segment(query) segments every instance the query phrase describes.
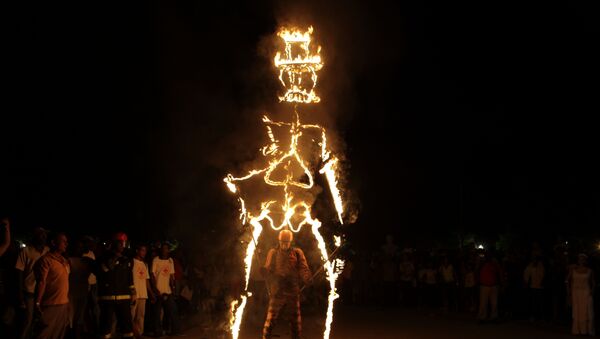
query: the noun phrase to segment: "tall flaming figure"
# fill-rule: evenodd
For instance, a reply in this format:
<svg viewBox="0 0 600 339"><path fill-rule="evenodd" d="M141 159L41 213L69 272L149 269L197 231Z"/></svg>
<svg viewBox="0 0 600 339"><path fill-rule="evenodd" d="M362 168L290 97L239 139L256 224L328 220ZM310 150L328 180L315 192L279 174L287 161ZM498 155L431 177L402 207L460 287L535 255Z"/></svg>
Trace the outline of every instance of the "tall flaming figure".
<svg viewBox="0 0 600 339"><path fill-rule="evenodd" d="M338 168L339 160L328 147L326 129L319 125L301 122L298 105L316 104L321 101L315 91L318 78L317 73L324 66L320 54L320 47L315 49L311 44L312 26L306 31L294 30L283 28L277 34L284 41L285 50L276 54L274 64L279 72L279 79L285 90L279 98L281 102L293 103L294 107L294 114L291 121L274 121L265 115L263 119L270 142L260 150L266 161L264 167L249 171L246 175L239 177L228 174L224 181L231 192L237 195L240 206L240 219L251 235L251 239L246 246L244 260L245 280L244 293L231 303L231 331L234 339L238 338L246 304L252 294L248 289L251 269L256 248L264 229L276 231L288 230L294 233L300 232L304 226L309 228L317 243L329 288L327 313L323 338L329 338L332 324L334 302L338 297L336 290L336 281L344 265L344 261L331 255L342 245L342 236L334 235L329 239L325 239L320 230L322 223L312 215L311 208L319 190L315 185L314 177L319 174L324 176L328 184L339 223L343 224L343 204L338 184ZM242 194L243 183L258 180L269 194ZM273 197L255 203L249 198L256 195ZM281 139L276 137L275 130L285 132L285 138ZM342 234L339 229L332 234Z"/></svg>

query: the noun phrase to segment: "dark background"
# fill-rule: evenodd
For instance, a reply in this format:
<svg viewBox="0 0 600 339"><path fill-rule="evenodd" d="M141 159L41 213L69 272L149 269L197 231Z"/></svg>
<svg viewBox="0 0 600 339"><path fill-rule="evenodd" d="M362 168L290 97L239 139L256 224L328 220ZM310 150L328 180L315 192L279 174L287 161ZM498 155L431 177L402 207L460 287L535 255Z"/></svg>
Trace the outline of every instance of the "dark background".
<svg viewBox="0 0 600 339"><path fill-rule="evenodd" d="M525 4L370 1L362 3L310 1L299 5L295 2L224 2L207 6L204 2L147 1L136 3L12 3L3 10L9 33L4 47L5 96L1 122L0 210L14 219L14 227L22 231L38 225L73 232L105 234L121 228L148 237L224 234L235 225L237 206L221 181L225 174L256 155L252 139L262 127L259 119L265 111L277 108L275 74L271 66L273 36L281 23L313 24L326 61L319 87L324 107L330 108L332 124L344 140L352 207L359 210L359 220L348 232L368 244L379 243L387 232L406 240L441 239L455 247L457 236L472 233L489 240L506 233L532 238L600 236L600 185L598 160L599 69L599 2Z"/></svg>

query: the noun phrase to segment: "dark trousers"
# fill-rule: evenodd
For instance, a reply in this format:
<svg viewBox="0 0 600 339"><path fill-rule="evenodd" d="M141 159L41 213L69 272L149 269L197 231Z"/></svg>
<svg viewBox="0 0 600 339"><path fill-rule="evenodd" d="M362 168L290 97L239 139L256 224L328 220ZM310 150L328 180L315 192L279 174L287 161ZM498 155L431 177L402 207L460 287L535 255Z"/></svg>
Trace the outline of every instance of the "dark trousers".
<svg viewBox="0 0 600 339"><path fill-rule="evenodd" d="M412 281L400 281L400 295L401 305L411 307L415 306L416 302L416 289L414 286Z"/></svg>
<svg viewBox="0 0 600 339"><path fill-rule="evenodd" d="M530 302L529 313L531 319L542 320L543 316L544 300L544 289L530 288L529 291Z"/></svg>
<svg viewBox="0 0 600 339"><path fill-rule="evenodd" d="M436 284L424 284L420 287L421 299L421 306L423 307L432 309L437 306L438 294L438 290Z"/></svg>
<svg viewBox="0 0 600 339"><path fill-rule="evenodd" d="M12 338L17 338L16 329L15 309L13 305L7 300L7 296L2 294L0 291L0 333L3 337Z"/></svg>
<svg viewBox="0 0 600 339"><path fill-rule="evenodd" d="M99 304L100 308L100 333L103 338L111 338L113 319L116 317L118 327L123 338L131 338L134 336L133 331L133 327L131 313L131 300L124 300L110 301L100 300Z"/></svg>
<svg viewBox="0 0 600 339"><path fill-rule="evenodd" d="M99 311L98 291L98 287L96 283L90 286L88 294L88 298L87 302L86 309L85 321L87 325L88 332L97 332L99 328L99 317L100 309Z"/></svg>
<svg viewBox="0 0 600 339"><path fill-rule="evenodd" d="M457 298L457 290L455 282L449 282L441 284L442 300L442 306L445 311L458 311Z"/></svg>
<svg viewBox="0 0 600 339"><path fill-rule="evenodd" d="M34 295L30 293L24 293L24 298L25 308L21 309L20 316L20 339L29 339L32 334L32 329L34 314Z"/></svg>
<svg viewBox="0 0 600 339"><path fill-rule="evenodd" d="M87 304L87 293L70 293L69 298L69 306L70 320L71 328L73 333L72 338L81 338L81 334L84 328L85 312Z"/></svg>
<svg viewBox="0 0 600 339"><path fill-rule="evenodd" d="M272 331L279 317L284 314L288 316L290 322L292 337L294 339L299 339L301 334L301 322L300 303L299 294L294 295L277 295L271 298L269 302L269 306L266 319L263 330L263 338L270 339L272 335Z"/></svg>
<svg viewBox="0 0 600 339"><path fill-rule="evenodd" d="M155 309L153 313L154 318L153 325L155 329L155 334L162 334L163 330L162 324L160 317L160 313L161 309L164 310L164 316L170 325L170 332L173 334L177 334L181 333L181 331L178 314L177 306L173 294L169 295L163 294L157 301L154 306Z"/></svg>

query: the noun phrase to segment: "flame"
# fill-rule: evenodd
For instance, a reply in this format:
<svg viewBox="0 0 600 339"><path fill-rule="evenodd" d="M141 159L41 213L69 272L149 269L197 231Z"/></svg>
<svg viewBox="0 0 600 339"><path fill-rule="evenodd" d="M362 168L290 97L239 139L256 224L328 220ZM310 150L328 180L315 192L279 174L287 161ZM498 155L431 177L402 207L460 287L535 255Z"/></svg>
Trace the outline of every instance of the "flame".
<svg viewBox="0 0 600 339"><path fill-rule="evenodd" d="M311 25L307 31L303 33L298 30L290 30L283 28L278 32L278 36L282 38L285 44L285 57L279 52L277 52L274 59L274 64L279 70L279 79L282 85L288 89L283 95L279 97L280 101L303 103L317 103L321 100L314 91L318 78L317 73L323 66L320 54L321 47L319 45L315 55L311 50L310 46L313 29ZM303 84L303 75L308 75L313 84ZM294 55L294 47L299 47L301 52Z"/></svg>
<svg viewBox="0 0 600 339"><path fill-rule="evenodd" d="M333 155L327 144L327 130L318 124L302 124L297 110L292 122L273 121L265 114L262 120L266 127L269 143L260 149L262 155L268 159L266 167L259 169L252 169L246 175L239 177L229 174L223 179L228 189L237 196L240 203L240 218L244 226L248 225L253 240L248 243L244 256L245 291L239 300L232 301L230 307L231 318L230 327L234 339L238 338L245 307L251 294L248 290L249 280L254 254L264 226L273 230L288 229L297 233L307 224L317 242L329 286L328 304L324 335L325 339L330 336L334 302L337 298L336 281L344 265L344 261L340 259L331 260L327 248L327 243L319 231L322 224L318 219L312 217L312 202L302 198L304 194L298 194L315 187L315 183L311 163L302 156L299 142L302 138L317 135L320 140L316 141L321 150L319 155L321 166L318 172L324 175L328 183L339 221L343 224L343 202L338 183L338 158ZM288 90L279 100L295 103L318 103L320 99L313 90L317 80L316 72L323 67L318 47L317 54L312 54L310 44L313 30L311 26L307 31L281 29L278 34L285 42L285 58L278 52L274 58L275 66L280 70L279 79ZM259 178L268 186L281 188L281 199L261 201L259 210L255 211L247 209L238 184L252 178ZM283 128L289 131L289 146L285 149L272 131L274 127ZM302 76L309 74L314 86L302 87ZM333 241L336 247L342 246L342 237L334 236ZM293 57L293 46L299 46L301 52ZM297 165L296 170L291 169L293 165ZM286 74L288 83L283 80ZM283 177L277 174L286 173Z"/></svg>
<svg viewBox="0 0 600 339"><path fill-rule="evenodd" d="M343 203L340 192L338 188L337 171L338 158L333 158L325 163L325 165L320 169L319 173L325 174L329 184L331 194L333 198L335 207L337 212L340 223L343 224L342 214L343 212Z"/></svg>

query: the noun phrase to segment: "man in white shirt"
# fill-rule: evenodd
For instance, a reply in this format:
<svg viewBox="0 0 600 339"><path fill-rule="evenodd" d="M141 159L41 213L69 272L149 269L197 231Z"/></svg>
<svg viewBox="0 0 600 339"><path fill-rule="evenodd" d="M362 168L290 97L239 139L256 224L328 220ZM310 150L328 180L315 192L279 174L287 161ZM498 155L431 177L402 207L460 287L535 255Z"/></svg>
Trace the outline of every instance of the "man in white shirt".
<svg viewBox="0 0 600 339"><path fill-rule="evenodd" d="M152 271L154 279L155 287L159 295L157 303L157 310L155 313L155 323L156 327L155 334L160 335L162 334L162 323L160 317L160 310L164 308L164 313L171 325L171 335L176 335L180 334L180 329L177 308L173 295L174 285L175 280L174 277L175 271L173 259L170 256L170 252L169 245L165 243L161 247L161 251L160 255L154 258L152 264Z"/></svg>
<svg viewBox="0 0 600 339"><path fill-rule="evenodd" d="M133 260L133 269L132 267L133 280L137 296L135 304L131 307L133 323L133 327L136 338L144 334L144 320L145 316L146 302L149 295L153 304L156 300L153 290L151 288L149 281L150 278L147 263L144 261L147 253L147 247L144 245L138 245L136 249L136 255Z"/></svg>
<svg viewBox="0 0 600 339"><path fill-rule="evenodd" d="M15 267L17 269L19 288L17 295L20 306L24 313L22 322L20 328L20 338L25 339L29 338L31 334L34 310L34 295L36 284L35 274L33 268L38 259L47 253L49 249L46 245L47 235L47 231L42 228L35 228L33 234L31 241L26 247L22 248L17 259Z"/></svg>

